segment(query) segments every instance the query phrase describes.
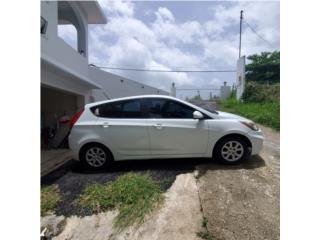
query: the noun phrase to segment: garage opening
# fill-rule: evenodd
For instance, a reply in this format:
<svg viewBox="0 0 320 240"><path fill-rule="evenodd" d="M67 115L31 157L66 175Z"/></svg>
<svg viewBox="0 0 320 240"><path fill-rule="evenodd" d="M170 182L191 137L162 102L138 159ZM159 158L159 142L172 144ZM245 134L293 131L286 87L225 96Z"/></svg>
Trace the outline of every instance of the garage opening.
<svg viewBox="0 0 320 240"><path fill-rule="evenodd" d="M68 148L68 143L67 138L70 130L69 123L70 119L79 111L84 104L84 97L76 94L53 88L45 86L41 86L41 149L47 149Z"/></svg>

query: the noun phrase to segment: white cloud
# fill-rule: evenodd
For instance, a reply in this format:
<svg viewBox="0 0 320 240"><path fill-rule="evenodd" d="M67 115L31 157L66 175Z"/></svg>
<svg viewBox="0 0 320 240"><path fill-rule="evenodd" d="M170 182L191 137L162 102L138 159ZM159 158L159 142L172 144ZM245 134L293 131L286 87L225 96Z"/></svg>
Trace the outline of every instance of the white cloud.
<svg viewBox="0 0 320 240"><path fill-rule="evenodd" d="M216 88L220 88L221 85L223 85L223 81L222 80L217 78L214 78L209 81L209 85L211 85L215 87Z"/></svg>
<svg viewBox="0 0 320 240"><path fill-rule="evenodd" d="M192 43L197 40L197 38L203 35L203 31L199 22L195 21L188 21L181 24L176 23L172 13L166 8L160 8L155 12L156 17L156 21L152 24L152 28L154 32L157 36L159 40L166 41L171 45L182 43Z"/></svg>
<svg viewBox="0 0 320 240"><path fill-rule="evenodd" d="M106 16L108 16L114 14L123 16L132 17L134 14L134 5L132 2L128 1L125 1L114 0L110 1L99 1L100 5L101 3L102 8L106 10Z"/></svg>
<svg viewBox="0 0 320 240"><path fill-rule="evenodd" d="M203 69L234 69L238 55L239 23L239 13L243 8L245 18L262 36L276 46L279 46L279 3L271 3L233 2L223 3L207 3L213 5L205 21L196 19L181 21L177 12L165 7L166 3L159 3L159 7L152 11L148 8L148 4L144 3L142 12L147 13L148 22L141 20L142 16L136 17L136 3L124 1L99 1L103 8L109 21L107 25L97 26L90 26L89 41L89 52L90 63L104 66L155 69L175 69L179 67ZM181 73L133 72L129 71L113 70L114 73L157 87L169 90L173 81L179 87L186 87L217 86L222 85L226 80L231 86L236 77L231 74L203 74ZM272 49L262 41L249 29L244 24L243 31L243 53L247 55Z"/></svg>
<svg viewBox="0 0 320 240"><path fill-rule="evenodd" d="M163 22L167 22L171 23L175 21L175 19L173 15L167 8L162 7L161 6L155 14L157 18L157 21Z"/></svg>

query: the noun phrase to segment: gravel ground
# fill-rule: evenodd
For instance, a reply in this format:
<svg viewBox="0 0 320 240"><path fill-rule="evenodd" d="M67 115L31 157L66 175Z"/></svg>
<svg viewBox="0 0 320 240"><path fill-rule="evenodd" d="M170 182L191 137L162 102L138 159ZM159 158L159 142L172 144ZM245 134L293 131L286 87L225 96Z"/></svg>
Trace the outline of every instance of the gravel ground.
<svg viewBox="0 0 320 240"><path fill-rule="evenodd" d="M207 228L213 234L214 239L225 240L251 239L260 240L270 239L275 240L280 238L280 177L280 134L269 128L261 126L265 136L264 146L260 156L253 156L247 161L239 165L233 166L223 166L211 163L197 166L200 177L198 181L199 193L204 215L208 221Z"/></svg>
<svg viewBox="0 0 320 240"><path fill-rule="evenodd" d="M84 216L88 216L94 213L89 209L83 209L74 204L74 200L79 196L86 185L90 183L105 183L113 181L119 176L131 172L144 174L145 173L149 173L153 179L159 182L164 190L167 190L175 180L177 175L192 172L195 168L196 165L210 162L210 159L165 159L160 160L141 160L116 162L109 168L105 170L96 171L84 169L79 162L72 160L62 166L53 172L45 176L41 180L41 186L57 184L63 196L63 200L59 204L56 210L56 215L73 216L71 215Z"/></svg>

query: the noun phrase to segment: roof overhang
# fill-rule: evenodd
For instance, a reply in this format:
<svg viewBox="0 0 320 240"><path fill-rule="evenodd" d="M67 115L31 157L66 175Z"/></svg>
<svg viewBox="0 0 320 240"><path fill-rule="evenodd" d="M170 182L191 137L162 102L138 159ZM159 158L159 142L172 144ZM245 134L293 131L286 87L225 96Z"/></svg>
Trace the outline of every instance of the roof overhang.
<svg viewBox="0 0 320 240"><path fill-rule="evenodd" d="M41 53L41 60L45 63L58 70L59 71L61 71L79 81L90 89L101 89L101 86L90 79L88 77L81 75L74 71L66 67L65 66L54 59L43 53Z"/></svg>
<svg viewBox="0 0 320 240"><path fill-rule="evenodd" d="M88 24L105 24L107 23L107 19L106 18L101 7L97 1L76 1L80 6L86 14L88 19Z"/></svg>

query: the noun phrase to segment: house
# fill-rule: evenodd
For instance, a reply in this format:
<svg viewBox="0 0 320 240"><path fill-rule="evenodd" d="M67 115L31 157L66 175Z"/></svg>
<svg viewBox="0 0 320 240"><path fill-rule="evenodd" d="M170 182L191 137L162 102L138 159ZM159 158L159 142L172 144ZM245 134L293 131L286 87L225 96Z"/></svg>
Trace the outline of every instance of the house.
<svg viewBox="0 0 320 240"><path fill-rule="evenodd" d="M101 8L97 1L41 1L41 120L42 146L49 147L59 147L62 141L68 133L68 120L88 103L112 98L144 94L170 94L164 91L120 76L103 71L93 66L89 66L88 59L88 24L106 24L107 21ZM58 25L71 24L75 27L77 34L77 45L75 49L58 36Z"/></svg>

